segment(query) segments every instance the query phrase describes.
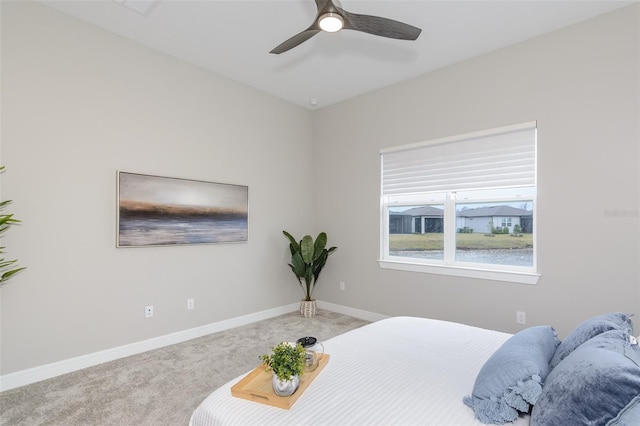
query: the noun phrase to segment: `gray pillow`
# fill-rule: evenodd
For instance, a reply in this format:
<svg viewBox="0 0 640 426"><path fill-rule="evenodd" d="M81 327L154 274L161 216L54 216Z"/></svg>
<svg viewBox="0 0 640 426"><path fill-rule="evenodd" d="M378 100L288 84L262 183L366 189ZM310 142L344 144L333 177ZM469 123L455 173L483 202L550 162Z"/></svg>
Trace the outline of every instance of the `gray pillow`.
<svg viewBox="0 0 640 426"><path fill-rule="evenodd" d="M631 320L632 315L623 313L611 313L594 317L581 323L560 345L557 349L551 361L550 365L552 369L554 368L573 351L583 343L600 334L610 330L622 330L629 334L633 334L633 324Z"/></svg>
<svg viewBox="0 0 640 426"><path fill-rule="evenodd" d="M531 414L530 426L584 425L599 426L630 425L640 414L640 348L635 340L630 338L629 334L621 330L610 330L599 335L582 344L557 365L548 376L541 395Z"/></svg>
<svg viewBox="0 0 640 426"><path fill-rule="evenodd" d="M549 372L549 362L559 343L555 330L550 326L529 327L508 339L487 361L481 369L476 379L472 394L463 398L463 402L473 410L478 420L484 423L502 424L506 422L512 422L518 418L519 412L528 413L531 405L535 404L542 391L542 384Z"/></svg>

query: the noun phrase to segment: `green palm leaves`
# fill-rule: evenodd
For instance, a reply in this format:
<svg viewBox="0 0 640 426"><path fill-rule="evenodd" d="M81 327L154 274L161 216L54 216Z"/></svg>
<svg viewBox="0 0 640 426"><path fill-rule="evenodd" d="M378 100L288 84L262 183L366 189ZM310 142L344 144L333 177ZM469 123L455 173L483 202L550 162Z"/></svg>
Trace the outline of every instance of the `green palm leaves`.
<svg viewBox="0 0 640 426"><path fill-rule="evenodd" d="M10 277L26 268L22 267L11 269L18 260L5 260L3 256L5 247L0 247L0 286L4 284ZM0 236L14 224L20 223L20 221L14 218L12 214L2 214L0 217ZM0 201L0 211L12 202L11 200ZM0 172L4 170L4 166L0 166Z"/></svg>

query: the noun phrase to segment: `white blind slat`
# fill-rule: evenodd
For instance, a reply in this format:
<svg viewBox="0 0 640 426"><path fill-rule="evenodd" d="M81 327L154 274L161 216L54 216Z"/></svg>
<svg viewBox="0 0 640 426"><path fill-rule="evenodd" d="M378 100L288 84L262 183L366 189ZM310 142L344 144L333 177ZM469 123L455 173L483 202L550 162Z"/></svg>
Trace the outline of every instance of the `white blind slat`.
<svg viewBox="0 0 640 426"><path fill-rule="evenodd" d="M521 125L498 129L493 134L489 131L479 132L478 136L466 135L443 142L408 145L382 151L382 195L410 194L420 192L433 192L456 191L470 189L486 189L535 185L535 155L536 151L535 122L525 126Z"/></svg>

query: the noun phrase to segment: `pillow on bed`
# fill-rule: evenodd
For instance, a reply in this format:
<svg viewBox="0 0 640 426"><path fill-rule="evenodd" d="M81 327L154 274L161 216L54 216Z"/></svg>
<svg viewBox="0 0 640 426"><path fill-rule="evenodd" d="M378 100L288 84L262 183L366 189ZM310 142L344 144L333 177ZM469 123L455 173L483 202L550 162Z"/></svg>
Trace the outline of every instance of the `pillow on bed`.
<svg viewBox="0 0 640 426"><path fill-rule="evenodd" d="M640 395L635 398L622 410L620 412L616 418L608 422L605 426L629 426L640 425Z"/></svg>
<svg viewBox="0 0 640 426"><path fill-rule="evenodd" d="M622 330L633 335L633 325L631 319L632 315L621 313L610 313L591 318L583 322L561 343L553 357L550 364L552 369L556 367L562 360L583 343L600 334L610 330Z"/></svg>
<svg viewBox="0 0 640 426"><path fill-rule="evenodd" d="M553 355L559 343L555 330L550 326L539 326L526 329L509 338L485 363L477 376L471 396L466 396L463 400L466 405L473 409L478 420L484 423L502 424L516 420L521 412L528 413L531 405L535 404L542 390L542 384L549 371L549 361Z"/></svg>
<svg viewBox="0 0 640 426"><path fill-rule="evenodd" d="M541 396L532 411L530 426L552 426L574 424L587 424L595 426L638 425L640 420L640 349L635 338L630 338L629 334L621 330L610 330L599 335L584 343L564 359L548 376Z"/></svg>

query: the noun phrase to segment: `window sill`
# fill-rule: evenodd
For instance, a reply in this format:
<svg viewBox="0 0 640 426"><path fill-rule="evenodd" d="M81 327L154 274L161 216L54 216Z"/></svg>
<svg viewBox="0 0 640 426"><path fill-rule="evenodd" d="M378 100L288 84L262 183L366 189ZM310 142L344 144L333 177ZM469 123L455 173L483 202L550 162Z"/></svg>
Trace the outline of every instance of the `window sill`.
<svg viewBox="0 0 640 426"><path fill-rule="evenodd" d="M468 267L425 264L391 260L378 260L380 268L415 272L436 274L470 278L509 282L532 285L537 283L540 274L531 272L527 272L483 269Z"/></svg>

